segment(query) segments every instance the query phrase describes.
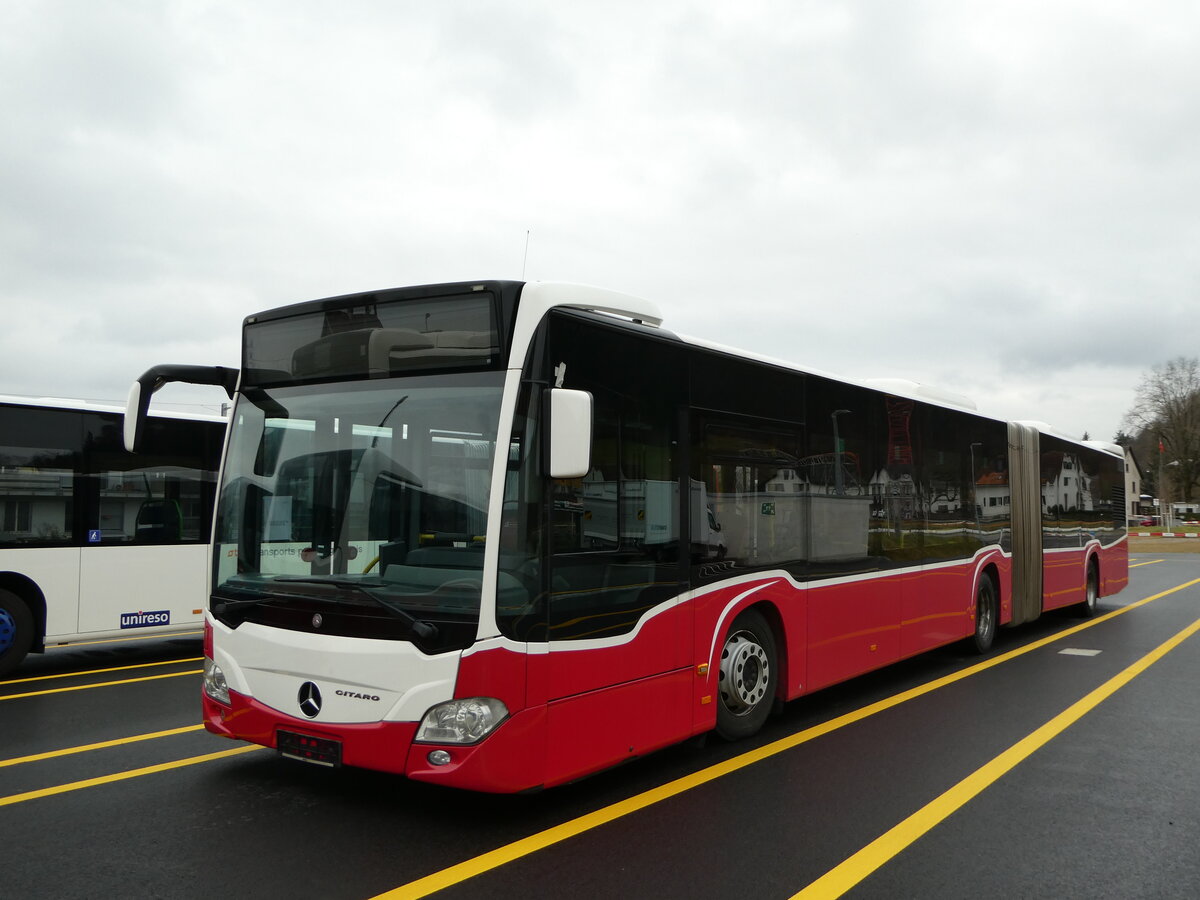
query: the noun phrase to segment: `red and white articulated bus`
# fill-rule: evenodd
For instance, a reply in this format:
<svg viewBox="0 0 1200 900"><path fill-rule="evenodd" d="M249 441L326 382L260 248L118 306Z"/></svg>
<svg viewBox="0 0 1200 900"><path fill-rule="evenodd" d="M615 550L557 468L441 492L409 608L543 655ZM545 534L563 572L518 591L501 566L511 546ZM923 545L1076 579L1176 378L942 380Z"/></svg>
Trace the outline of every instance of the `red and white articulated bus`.
<svg viewBox="0 0 1200 900"><path fill-rule="evenodd" d="M204 719L209 731L320 764L365 767L459 788L506 793L558 785L709 731L730 739L751 735L786 701L939 646L963 640L986 653L999 627L1027 622L1053 607L1076 606L1085 615L1128 582L1122 453L1111 445L1070 441L1042 426L987 419L964 401L905 382L853 382L674 335L646 301L588 286L494 281L401 288L299 304L247 317L241 371L165 366L146 372L131 393L125 433L132 442L151 390L170 379L224 384L235 400L220 482L205 646Z"/></svg>

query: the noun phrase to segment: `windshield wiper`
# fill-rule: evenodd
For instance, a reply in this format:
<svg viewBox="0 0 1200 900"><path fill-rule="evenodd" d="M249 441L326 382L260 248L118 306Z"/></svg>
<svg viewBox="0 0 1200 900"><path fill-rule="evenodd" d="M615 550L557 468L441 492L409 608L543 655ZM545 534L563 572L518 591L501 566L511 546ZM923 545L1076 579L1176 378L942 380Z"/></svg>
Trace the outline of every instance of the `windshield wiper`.
<svg viewBox="0 0 1200 900"><path fill-rule="evenodd" d="M325 598L315 597L309 594L296 595L280 594L272 594L240 599L212 598L210 605L210 611L215 615L220 616L240 610L252 608L290 596L301 597L316 602L336 605L337 601Z"/></svg>
<svg viewBox="0 0 1200 900"><path fill-rule="evenodd" d="M213 598L210 603L210 611L218 617L240 609L251 608L262 604L274 598L266 596L252 598L236 599Z"/></svg>
<svg viewBox="0 0 1200 900"><path fill-rule="evenodd" d="M272 579L273 582L324 585L329 585L341 589L349 589L362 594L407 622L415 635L423 640L432 641L438 637L438 630L436 626L418 618L402 607L391 602L376 594L357 582L318 577L280 575Z"/></svg>

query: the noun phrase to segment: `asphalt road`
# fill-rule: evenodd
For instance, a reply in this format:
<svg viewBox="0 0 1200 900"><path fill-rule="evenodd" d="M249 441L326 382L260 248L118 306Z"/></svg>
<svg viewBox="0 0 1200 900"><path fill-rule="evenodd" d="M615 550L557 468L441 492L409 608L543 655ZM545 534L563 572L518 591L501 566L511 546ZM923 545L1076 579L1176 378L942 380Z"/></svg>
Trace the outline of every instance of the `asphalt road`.
<svg viewBox="0 0 1200 900"><path fill-rule="evenodd" d="M991 655L980 658L951 647L794 702L751 742L682 745L568 787L516 798L463 794L364 771L314 768L208 735L198 728L201 642L196 637L59 649L32 659L0 685L0 895L7 897L291 897L370 898L380 895L459 897L855 897L1197 897L1200 883L1200 636L1200 555L1136 553L1131 586L1090 621L1054 613L1031 625L1002 632Z"/></svg>

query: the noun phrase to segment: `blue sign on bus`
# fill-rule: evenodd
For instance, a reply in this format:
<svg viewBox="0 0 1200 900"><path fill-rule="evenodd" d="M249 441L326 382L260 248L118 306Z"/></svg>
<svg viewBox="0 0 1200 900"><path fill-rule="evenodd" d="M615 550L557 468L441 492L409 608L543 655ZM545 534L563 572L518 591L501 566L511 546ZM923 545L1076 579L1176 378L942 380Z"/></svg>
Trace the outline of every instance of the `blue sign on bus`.
<svg viewBox="0 0 1200 900"><path fill-rule="evenodd" d="M124 613L120 614L120 628L125 629L170 624L170 614L169 610L147 612L143 611Z"/></svg>

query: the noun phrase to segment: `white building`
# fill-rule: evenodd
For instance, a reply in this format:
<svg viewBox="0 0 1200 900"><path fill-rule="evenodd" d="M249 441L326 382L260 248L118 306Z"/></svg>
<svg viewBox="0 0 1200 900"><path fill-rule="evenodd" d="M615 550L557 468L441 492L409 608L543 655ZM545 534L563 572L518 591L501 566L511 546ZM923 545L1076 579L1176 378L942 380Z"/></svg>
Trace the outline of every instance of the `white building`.
<svg viewBox="0 0 1200 900"><path fill-rule="evenodd" d="M1144 482L1140 467L1131 449L1126 446L1125 451L1125 484L1126 514L1129 519L1140 518L1141 511L1140 506L1141 492L1144 487Z"/></svg>

